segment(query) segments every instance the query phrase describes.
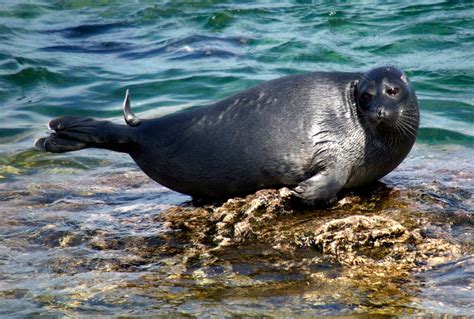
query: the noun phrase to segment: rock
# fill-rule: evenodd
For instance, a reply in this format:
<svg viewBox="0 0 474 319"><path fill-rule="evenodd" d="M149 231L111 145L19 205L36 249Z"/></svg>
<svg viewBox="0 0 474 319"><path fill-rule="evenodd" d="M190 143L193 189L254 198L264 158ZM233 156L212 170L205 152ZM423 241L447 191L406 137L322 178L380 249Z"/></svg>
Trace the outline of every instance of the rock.
<svg viewBox="0 0 474 319"><path fill-rule="evenodd" d="M192 260L225 254L236 247L257 244L290 256L297 255L300 250L312 256L313 262L330 262L352 267L384 265L386 270L395 268L405 271L412 271L424 269L442 261L460 256L461 248L445 232L439 231L435 234L424 231L430 225L427 219L417 218L416 213L410 214L411 205L401 200L402 196L395 196L396 200L387 200L387 189L382 188L370 194L368 199L354 195L347 196L331 208L321 209L303 209L295 207L291 200L291 193L286 187L279 190L263 190L243 198L233 198L220 205L208 205L197 207L191 205L171 208L163 213L159 218L172 232L178 231L186 235L187 241L184 253Z"/></svg>

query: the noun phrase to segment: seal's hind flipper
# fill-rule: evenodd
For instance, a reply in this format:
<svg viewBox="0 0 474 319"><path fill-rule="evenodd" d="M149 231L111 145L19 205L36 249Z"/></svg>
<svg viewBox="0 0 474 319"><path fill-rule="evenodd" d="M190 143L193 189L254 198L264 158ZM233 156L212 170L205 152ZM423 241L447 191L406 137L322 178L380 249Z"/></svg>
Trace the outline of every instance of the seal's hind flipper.
<svg viewBox="0 0 474 319"><path fill-rule="evenodd" d="M74 151L92 147L112 150L120 152L129 152L133 147L135 134L132 133L133 129L124 125L120 125L107 121L96 120L92 118L81 117L77 116L63 116L49 121L49 128L54 131L47 137L37 139L34 145L38 150L59 153Z"/></svg>
<svg viewBox="0 0 474 319"><path fill-rule="evenodd" d="M88 147L86 143L77 141L71 140L67 138L63 138L58 135L53 133L48 137L37 139L34 144L35 148L42 151L46 151L54 153L61 153L80 150Z"/></svg>
<svg viewBox="0 0 474 319"><path fill-rule="evenodd" d="M123 111L125 122L130 126L134 127L140 125L141 122L132 111L131 109L130 100L129 90L127 88L125 98L123 105Z"/></svg>

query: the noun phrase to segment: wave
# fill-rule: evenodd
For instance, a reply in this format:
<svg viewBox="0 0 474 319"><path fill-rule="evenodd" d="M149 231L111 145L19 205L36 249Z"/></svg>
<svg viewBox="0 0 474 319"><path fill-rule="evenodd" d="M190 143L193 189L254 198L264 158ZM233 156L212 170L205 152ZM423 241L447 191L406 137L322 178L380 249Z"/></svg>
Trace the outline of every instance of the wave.
<svg viewBox="0 0 474 319"><path fill-rule="evenodd" d="M440 128L424 127L419 129L417 140L419 142L427 144L436 145L446 144L453 145L460 145L471 148L474 148L474 136L446 129Z"/></svg>

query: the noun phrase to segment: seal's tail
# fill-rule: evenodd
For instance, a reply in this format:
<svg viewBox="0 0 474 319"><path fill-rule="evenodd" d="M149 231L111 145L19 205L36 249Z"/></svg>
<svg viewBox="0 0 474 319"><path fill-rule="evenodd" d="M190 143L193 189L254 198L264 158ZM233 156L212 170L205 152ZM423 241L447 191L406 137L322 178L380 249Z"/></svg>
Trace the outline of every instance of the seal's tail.
<svg viewBox="0 0 474 319"><path fill-rule="evenodd" d="M138 126L140 122L132 112L130 106L129 92L127 91L123 108L125 120L129 126L120 125L107 121L96 120L92 118L88 118L75 116L65 116L54 119L49 122L49 128L55 131L49 136L36 140L34 146L40 150L56 153L75 151L90 147L107 149L116 151L129 153L133 148L135 144L134 132L135 132L134 126Z"/></svg>

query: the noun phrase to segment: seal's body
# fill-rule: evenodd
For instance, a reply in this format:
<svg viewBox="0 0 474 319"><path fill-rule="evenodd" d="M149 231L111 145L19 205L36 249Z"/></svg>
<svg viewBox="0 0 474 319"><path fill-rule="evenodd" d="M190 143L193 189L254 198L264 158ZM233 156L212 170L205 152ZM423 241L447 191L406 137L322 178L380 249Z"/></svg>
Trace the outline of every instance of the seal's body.
<svg viewBox="0 0 474 319"><path fill-rule="evenodd" d="M312 73L289 76L266 82L209 106L171 114L157 119L138 120L130 110L128 93L124 105L125 118L129 126L114 124L110 122L74 117L63 117L50 121L50 127L57 132L36 142L38 148L53 152L71 151L89 147L98 147L129 153L141 169L157 182L174 190L200 198L219 198L248 193L264 188L286 186L294 189L294 194L309 203L329 200L342 188L361 186L375 181L393 170L407 155L415 141L419 120L417 99L404 73L393 67L376 68L366 73Z"/></svg>

